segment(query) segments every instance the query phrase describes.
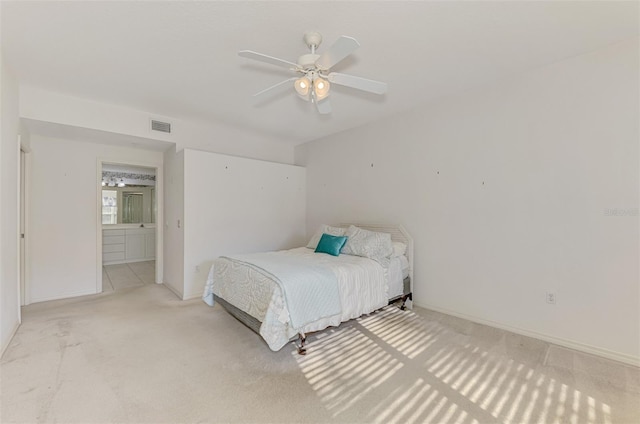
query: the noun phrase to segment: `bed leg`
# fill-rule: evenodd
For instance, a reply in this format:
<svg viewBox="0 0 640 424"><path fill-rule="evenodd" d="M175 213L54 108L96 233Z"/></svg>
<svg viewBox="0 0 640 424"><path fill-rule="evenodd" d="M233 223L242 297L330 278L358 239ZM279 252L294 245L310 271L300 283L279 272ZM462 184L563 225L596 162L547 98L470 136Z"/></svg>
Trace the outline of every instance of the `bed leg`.
<svg viewBox="0 0 640 424"><path fill-rule="evenodd" d="M299 333L298 338L298 342L300 343L296 343L298 354L302 355L306 355L307 351L305 345L306 341L306 337L303 333Z"/></svg>
<svg viewBox="0 0 640 424"><path fill-rule="evenodd" d="M412 293L408 293L408 294L402 296L402 302L400 306L401 311L406 309L406 301L408 300L412 300Z"/></svg>

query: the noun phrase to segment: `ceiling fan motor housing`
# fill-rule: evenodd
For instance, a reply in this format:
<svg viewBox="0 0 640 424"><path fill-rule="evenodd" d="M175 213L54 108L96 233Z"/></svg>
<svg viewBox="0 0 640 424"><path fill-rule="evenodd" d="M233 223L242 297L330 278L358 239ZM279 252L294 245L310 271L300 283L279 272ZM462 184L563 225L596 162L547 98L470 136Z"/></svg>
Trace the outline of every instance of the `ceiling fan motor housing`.
<svg viewBox="0 0 640 424"><path fill-rule="evenodd" d="M304 54L299 57L297 62L299 66L306 70L308 70L316 67L316 63L315 65L316 60L321 56L317 54Z"/></svg>
<svg viewBox="0 0 640 424"><path fill-rule="evenodd" d="M320 33L315 31L309 31L304 34L303 38L305 43L308 47L310 49L317 49L321 43L322 41L322 37Z"/></svg>

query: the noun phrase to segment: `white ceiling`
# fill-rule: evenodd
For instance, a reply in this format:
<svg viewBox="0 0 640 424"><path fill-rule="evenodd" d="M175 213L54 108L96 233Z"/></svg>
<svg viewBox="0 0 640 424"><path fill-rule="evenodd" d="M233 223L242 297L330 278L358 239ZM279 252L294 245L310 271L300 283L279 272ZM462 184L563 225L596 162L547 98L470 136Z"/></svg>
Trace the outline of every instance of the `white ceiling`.
<svg viewBox="0 0 640 424"><path fill-rule="evenodd" d="M2 39L4 56L22 83L186 120L221 121L236 126L253 128L295 144L378 120L468 89L599 48L638 35L638 2L522 1L356 2L246 2L242 1L218 2L2 2ZM333 112L330 116L320 116L312 106L295 96L293 89L257 106L252 103L251 95L291 76L286 70L238 57L237 50L249 49L292 61L308 51L301 38L307 29L322 32L324 39L320 52L341 35L354 36L362 46L333 70L389 83L389 92L381 97L334 85L331 97Z"/></svg>

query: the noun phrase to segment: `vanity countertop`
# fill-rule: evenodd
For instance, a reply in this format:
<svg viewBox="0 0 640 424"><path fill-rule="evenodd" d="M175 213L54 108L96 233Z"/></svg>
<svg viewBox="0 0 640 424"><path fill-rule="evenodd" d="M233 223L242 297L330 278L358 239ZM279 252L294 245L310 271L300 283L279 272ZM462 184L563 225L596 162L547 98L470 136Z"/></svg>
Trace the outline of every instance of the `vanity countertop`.
<svg viewBox="0 0 640 424"><path fill-rule="evenodd" d="M147 228L152 229L156 228L156 224L154 223L145 223L143 224L103 224L102 227L103 230L128 229L141 228Z"/></svg>

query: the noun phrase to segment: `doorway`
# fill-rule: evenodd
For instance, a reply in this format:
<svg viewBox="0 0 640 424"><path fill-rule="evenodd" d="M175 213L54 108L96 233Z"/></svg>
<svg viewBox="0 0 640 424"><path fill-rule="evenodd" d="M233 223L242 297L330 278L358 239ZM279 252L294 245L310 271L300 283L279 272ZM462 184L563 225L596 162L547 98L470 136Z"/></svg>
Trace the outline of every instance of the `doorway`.
<svg viewBox="0 0 640 424"><path fill-rule="evenodd" d="M163 230L161 225L163 209L162 204L162 166L156 164L134 163L121 163L99 159L98 168L98 249L97 292L110 291L157 283L162 283L162 240Z"/></svg>

